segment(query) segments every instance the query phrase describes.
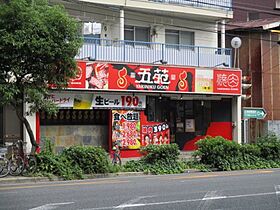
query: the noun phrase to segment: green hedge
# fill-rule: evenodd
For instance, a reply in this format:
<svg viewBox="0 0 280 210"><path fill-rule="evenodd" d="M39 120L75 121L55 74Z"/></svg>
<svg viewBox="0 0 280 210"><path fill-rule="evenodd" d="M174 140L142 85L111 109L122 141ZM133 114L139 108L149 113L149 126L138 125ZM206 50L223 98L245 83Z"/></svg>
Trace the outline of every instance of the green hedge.
<svg viewBox="0 0 280 210"><path fill-rule="evenodd" d="M60 154L53 154L53 146L51 142L47 139L45 148L42 152L37 155L38 166L37 169L37 173L50 176L54 175L66 179L79 179L83 178L84 174L97 173L108 173L112 167L110 163L108 155L105 150L100 147L86 146L72 146L66 149Z"/></svg>
<svg viewBox="0 0 280 210"><path fill-rule="evenodd" d="M199 159L199 163L207 165L211 168L215 168L219 170L239 170L246 169L269 168L280 167L280 141L277 137L273 136L268 136L259 140L257 144L249 144L241 145L235 142L229 141L221 137L207 137L204 139L197 142L198 150L194 152L194 156Z"/></svg>
<svg viewBox="0 0 280 210"><path fill-rule="evenodd" d="M83 171L85 174L96 173L107 173L109 172L110 164L109 157L105 150L104 149L100 147L86 146L73 146L66 149L62 152L61 156L65 157L68 161L75 165L79 166Z"/></svg>
<svg viewBox="0 0 280 210"><path fill-rule="evenodd" d="M177 144L171 144L169 145L149 145L146 147L141 148L140 152L144 155L140 160L136 161L129 161L124 165L124 169L127 171L133 171L149 173L156 174L163 174L180 173L184 171L184 167L183 163L179 161L179 153L180 155L179 149Z"/></svg>

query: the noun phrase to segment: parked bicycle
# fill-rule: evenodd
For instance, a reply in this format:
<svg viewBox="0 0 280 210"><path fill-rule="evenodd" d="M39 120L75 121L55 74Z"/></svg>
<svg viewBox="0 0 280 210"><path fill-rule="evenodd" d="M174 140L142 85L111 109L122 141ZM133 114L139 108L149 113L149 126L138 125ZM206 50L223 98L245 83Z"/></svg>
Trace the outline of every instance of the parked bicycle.
<svg viewBox="0 0 280 210"><path fill-rule="evenodd" d="M6 158L7 148L0 148L0 178L4 177L8 175L10 171L10 163L8 159Z"/></svg>
<svg viewBox="0 0 280 210"><path fill-rule="evenodd" d="M119 141L115 141L113 144L113 151L114 151L113 155L112 164L117 165L121 165L121 159L120 154L121 142Z"/></svg>
<svg viewBox="0 0 280 210"><path fill-rule="evenodd" d="M35 172L37 167L37 163L36 158L33 154L26 154L24 150L24 142L21 140L17 140L11 147L12 151L10 159L10 174L15 176L18 175L23 174L23 175L27 174L31 174Z"/></svg>

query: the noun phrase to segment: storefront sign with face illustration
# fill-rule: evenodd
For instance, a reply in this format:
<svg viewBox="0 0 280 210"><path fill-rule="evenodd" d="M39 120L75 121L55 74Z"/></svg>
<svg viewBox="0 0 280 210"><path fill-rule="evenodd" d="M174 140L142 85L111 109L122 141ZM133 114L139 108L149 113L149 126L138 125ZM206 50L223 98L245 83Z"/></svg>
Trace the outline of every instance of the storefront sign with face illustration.
<svg viewBox="0 0 280 210"><path fill-rule="evenodd" d="M176 92L185 93L203 93L216 94L237 95L241 94L241 70L223 69L206 69L190 67L174 67L163 65L152 66L144 65L101 63L80 61L78 64L82 72L73 81L71 80L68 87L75 89L91 89L100 90L123 91L131 91L135 92L139 91L144 92L150 91L176 93ZM81 79L86 81L81 82L77 86L77 82Z"/></svg>

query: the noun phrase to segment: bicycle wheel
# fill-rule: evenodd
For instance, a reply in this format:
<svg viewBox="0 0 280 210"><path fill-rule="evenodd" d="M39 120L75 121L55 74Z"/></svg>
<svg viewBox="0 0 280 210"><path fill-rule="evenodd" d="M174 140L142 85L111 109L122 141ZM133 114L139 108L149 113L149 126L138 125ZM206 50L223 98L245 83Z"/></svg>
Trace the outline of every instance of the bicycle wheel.
<svg viewBox="0 0 280 210"><path fill-rule="evenodd" d="M26 162L25 167L22 173L24 175L28 174L32 174L36 171L37 167L37 162L36 157L32 155L28 155L27 157L27 161Z"/></svg>
<svg viewBox="0 0 280 210"><path fill-rule="evenodd" d="M10 159L10 175L16 176L21 174L24 169L24 162L22 158L23 157L17 156L16 156Z"/></svg>
<svg viewBox="0 0 280 210"><path fill-rule="evenodd" d="M112 160L112 164L115 165L120 165L121 167L121 158L119 156L115 156Z"/></svg>
<svg viewBox="0 0 280 210"><path fill-rule="evenodd" d="M0 160L0 178L4 177L8 175L10 171L10 167L9 160L7 158L3 157L1 157Z"/></svg>

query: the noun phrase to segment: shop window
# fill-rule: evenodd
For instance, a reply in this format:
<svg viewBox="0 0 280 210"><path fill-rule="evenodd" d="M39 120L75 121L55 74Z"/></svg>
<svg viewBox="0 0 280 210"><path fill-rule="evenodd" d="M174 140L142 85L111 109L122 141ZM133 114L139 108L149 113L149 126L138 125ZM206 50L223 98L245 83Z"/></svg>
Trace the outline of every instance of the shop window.
<svg viewBox="0 0 280 210"><path fill-rule="evenodd" d="M50 115L45 112L44 111L40 112L40 124L43 125L107 125L108 123L108 110L84 110L64 109L60 109L57 114L53 115Z"/></svg>
<svg viewBox="0 0 280 210"><path fill-rule="evenodd" d="M131 43L128 42L127 44L136 45L140 45L149 46L149 44L147 43L141 43L141 42L148 42L150 41L149 36L150 38L150 28L146 27L129 26L125 26L124 36L125 40L129 41L133 41ZM138 43L137 42L137 41L140 42L140 43ZM135 43L134 41L136 41L136 43Z"/></svg>
<svg viewBox="0 0 280 210"><path fill-rule="evenodd" d="M193 46L194 44L194 32L184 31L174 30L166 29L165 32L165 41L167 45L167 47L173 47L171 48L178 47L177 45L184 45ZM180 48L186 48L181 46ZM193 49L192 47L191 49Z"/></svg>

